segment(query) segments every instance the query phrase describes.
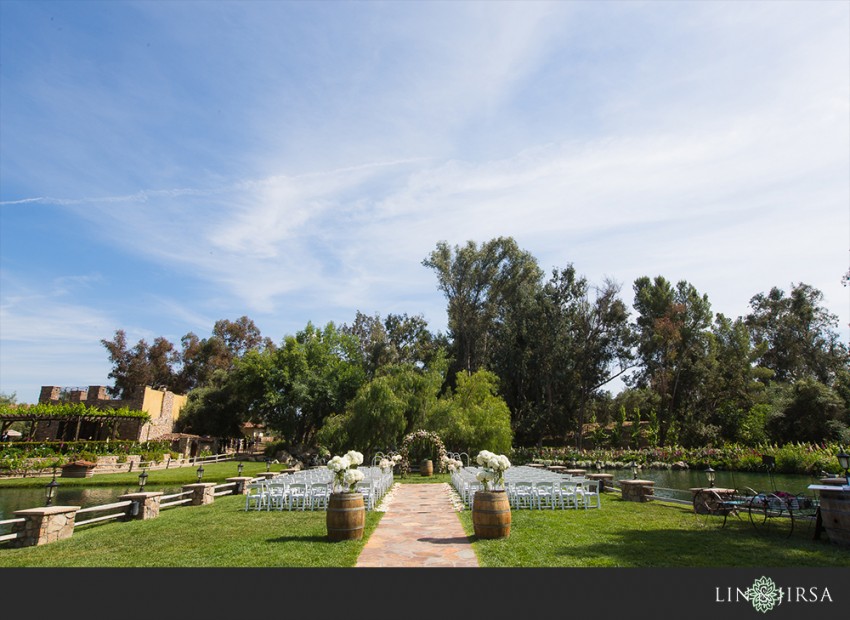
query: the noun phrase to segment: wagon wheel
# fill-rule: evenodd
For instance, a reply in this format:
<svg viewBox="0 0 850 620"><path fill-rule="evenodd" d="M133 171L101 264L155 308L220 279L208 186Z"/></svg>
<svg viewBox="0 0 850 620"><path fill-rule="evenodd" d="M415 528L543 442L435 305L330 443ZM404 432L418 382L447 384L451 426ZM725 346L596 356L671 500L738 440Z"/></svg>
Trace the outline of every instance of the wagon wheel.
<svg viewBox="0 0 850 620"><path fill-rule="evenodd" d="M694 513L697 517L699 524L703 527L707 527L712 524L719 525L725 522L725 518L722 522L718 517L725 516L725 511L722 498L714 491L709 489L704 489L695 493L693 500Z"/></svg>
<svg viewBox="0 0 850 620"><path fill-rule="evenodd" d="M773 494L762 494L751 499L749 507L749 519L755 530L762 535L784 535L789 538L793 532L794 524L793 512L790 507L784 500Z"/></svg>

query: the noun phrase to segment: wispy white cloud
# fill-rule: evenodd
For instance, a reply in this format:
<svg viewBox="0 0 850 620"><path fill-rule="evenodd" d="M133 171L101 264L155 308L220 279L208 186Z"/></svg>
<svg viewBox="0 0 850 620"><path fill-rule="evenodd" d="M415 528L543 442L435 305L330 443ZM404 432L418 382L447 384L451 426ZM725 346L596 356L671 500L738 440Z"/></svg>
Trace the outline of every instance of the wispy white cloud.
<svg viewBox="0 0 850 620"><path fill-rule="evenodd" d="M140 338L176 332L175 323L205 334L214 319L249 314L275 338L312 320L350 320L354 312L423 312L436 329L445 326L445 308L433 274L420 265L439 239L454 243L511 235L547 269L573 262L595 282L608 275L622 282L627 300L632 279L643 274L688 279L709 295L716 310L738 315L755 292L801 280L819 287L846 324L848 315L838 277L847 267L850 148L850 37L846 3L469 3L344 5L261 3L248 12L226 4L201 16L181 5L136 7L155 36L152 47L117 46L128 59L99 74L103 60L88 58L67 77L74 55L24 84L50 122L44 131L23 112L4 117L4 124L31 128L3 145L16 158L5 168L2 213L16 216L49 204L92 224L86 242L136 259L165 275L162 288L144 299L172 320L168 331L106 303L107 311L71 303L56 313L26 312L5 289L2 335L35 334L38 320L81 329L98 340L122 325ZM241 46L244 32L252 32L252 46ZM115 281L104 265L102 286ZM197 71L201 59L219 70ZM109 323L106 332L86 320ZM67 116L55 102L70 102Z"/></svg>

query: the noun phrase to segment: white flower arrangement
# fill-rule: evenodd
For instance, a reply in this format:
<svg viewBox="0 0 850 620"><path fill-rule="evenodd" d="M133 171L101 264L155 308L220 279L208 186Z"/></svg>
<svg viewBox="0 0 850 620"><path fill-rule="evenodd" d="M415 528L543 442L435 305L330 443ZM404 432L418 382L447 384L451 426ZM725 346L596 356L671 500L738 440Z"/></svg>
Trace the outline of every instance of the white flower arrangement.
<svg viewBox="0 0 850 620"><path fill-rule="evenodd" d="M349 487L349 491L354 492L356 484L364 479L364 473L356 469L349 469L344 471L342 481L344 485Z"/></svg>
<svg viewBox="0 0 850 620"><path fill-rule="evenodd" d="M483 484L485 491L489 491L491 483L494 489L504 485L504 472L511 467L511 463L505 455L497 455L487 450L483 450L476 456L476 463L483 468L475 477Z"/></svg>
<svg viewBox="0 0 850 620"><path fill-rule="evenodd" d="M364 474L356 469L363 461L363 454L352 450L342 456L335 456L327 463L327 468L334 473L334 490L348 488L349 492L354 492L356 484L364 479Z"/></svg>
<svg viewBox="0 0 850 620"><path fill-rule="evenodd" d="M396 454L391 457L393 464L397 464L401 462L402 458L401 454Z"/></svg>
<svg viewBox="0 0 850 620"><path fill-rule="evenodd" d="M463 463L459 460L448 458L445 462L447 469L451 472L459 470L463 468Z"/></svg>
<svg viewBox="0 0 850 620"><path fill-rule="evenodd" d="M345 455L355 467L361 465L363 462L364 458L362 453L352 450Z"/></svg>
<svg viewBox="0 0 850 620"><path fill-rule="evenodd" d="M379 468L380 468L382 472L386 472L388 469L392 467L392 462L386 458L383 458L379 463Z"/></svg>

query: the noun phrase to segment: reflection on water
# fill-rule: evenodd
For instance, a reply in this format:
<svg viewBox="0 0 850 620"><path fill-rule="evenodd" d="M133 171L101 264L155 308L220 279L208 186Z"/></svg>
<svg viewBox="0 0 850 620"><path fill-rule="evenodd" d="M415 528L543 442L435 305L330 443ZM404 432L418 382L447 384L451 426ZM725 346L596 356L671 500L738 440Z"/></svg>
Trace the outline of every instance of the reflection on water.
<svg viewBox="0 0 850 620"><path fill-rule="evenodd" d="M57 489L53 504L86 507L111 503L117 501L119 496L139 491L138 485L132 486L110 487L74 487L62 488L61 484ZM44 506L46 501L46 488L11 489L0 489L0 520L15 518L13 511ZM181 487L157 487L149 484L145 491L161 491L167 494L181 492Z"/></svg>

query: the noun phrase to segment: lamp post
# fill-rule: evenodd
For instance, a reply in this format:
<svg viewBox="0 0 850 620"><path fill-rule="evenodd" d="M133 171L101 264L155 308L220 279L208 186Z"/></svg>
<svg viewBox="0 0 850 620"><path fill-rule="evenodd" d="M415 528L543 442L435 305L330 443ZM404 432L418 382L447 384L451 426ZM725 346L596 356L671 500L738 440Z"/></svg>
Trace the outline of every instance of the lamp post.
<svg viewBox="0 0 850 620"><path fill-rule="evenodd" d="M710 487L713 488L715 485L715 470L712 469L710 465L709 466L705 471L705 472L707 476Z"/></svg>
<svg viewBox="0 0 850 620"><path fill-rule="evenodd" d="M197 470L197 479L198 483L201 483L204 472L203 464L202 466L201 464Z"/></svg>
<svg viewBox="0 0 850 620"><path fill-rule="evenodd" d="M239 462L237 468L238 476L241 477L242 477L244 465L242 462Z"/></svg>
<svg viewBox="0 0 850 620"><path fill-rule="evenodd" d="M631 468L633 476L633 480L636 480L638 476L638 466L636 462L632 460L631 464Z"/></svg>
<svg viewBox="0 0 850 620"><path fill-rule="evenodd" d="M139 492L143 492L148 478L148 474L145 467L139 475Z"/></svg>
<svg viewBox="0 0 850 620"><path fill-rule="evenodd" d="M53 470L53 476L51 481L46 486L46 506L51 506L53 503L54 496L56 489L60 484L56 481L56 468L54 465Z"/></svg>
<svg viewBox="0 0 850 620"><path fill-rule="evenodd" d="M840 468L844 469L844 473L847 484L850 485L850 475L847 473L850 468L850 456L841 448L839 453L837 456Z"/></svg>

